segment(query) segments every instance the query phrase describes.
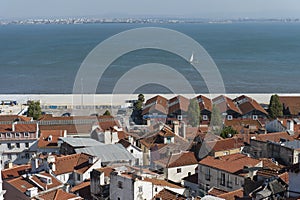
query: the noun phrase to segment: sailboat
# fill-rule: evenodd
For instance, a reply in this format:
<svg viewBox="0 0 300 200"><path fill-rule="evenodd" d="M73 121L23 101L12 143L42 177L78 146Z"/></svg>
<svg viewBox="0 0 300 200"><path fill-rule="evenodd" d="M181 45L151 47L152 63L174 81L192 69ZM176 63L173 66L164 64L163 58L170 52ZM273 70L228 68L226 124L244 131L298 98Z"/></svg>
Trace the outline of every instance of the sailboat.
<svg viewBox="0 0 300 200"><path fill-rule="evenodd" d="M194 62L194 55L193 52L190 58L189 62L192 63Z"/></svg>

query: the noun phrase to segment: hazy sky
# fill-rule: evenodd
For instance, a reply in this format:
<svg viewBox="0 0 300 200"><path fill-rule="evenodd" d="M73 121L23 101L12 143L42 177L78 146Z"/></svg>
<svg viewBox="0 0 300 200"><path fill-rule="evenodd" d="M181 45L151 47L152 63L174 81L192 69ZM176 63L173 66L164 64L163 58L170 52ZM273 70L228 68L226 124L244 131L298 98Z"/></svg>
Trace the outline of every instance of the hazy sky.
<svg viewBox="0 0 300 200"><path fill-rule="evenodd" d="M184 17L207 18L235 18L242 17L265 18L273 17L278 18L283 17L300 18L300 0L0 0L0 18L8 19L15 18L59 17L68 16L88 16L111 17L147 16L163 16Z"/></svg>

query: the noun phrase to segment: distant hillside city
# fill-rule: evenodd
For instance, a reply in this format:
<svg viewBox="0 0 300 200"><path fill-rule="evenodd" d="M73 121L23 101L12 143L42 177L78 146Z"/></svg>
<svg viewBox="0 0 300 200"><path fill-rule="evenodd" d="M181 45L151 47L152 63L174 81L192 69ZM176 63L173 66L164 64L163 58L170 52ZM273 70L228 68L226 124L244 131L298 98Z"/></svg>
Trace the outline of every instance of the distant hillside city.
<svg viewBox="0 0 300 200"><path fill-rule="evenodd" d="M285 23L299 22L300 19L296 18L266 18L261 19L249 18L227 19L196 19L174 18L171 17L167 18L150 18L152 17L135 18L131 17L127 18L99 18L93 17L95 18L79 17L67 17L65 18L53 18L49 19L45 18L35 19L20 19L16 20L2 19L0 17L0 25L19 24L82 24L105 23L225 23L256 22L287 22Z"/></svg>
<svg viewBox="0 0 300 200"><path fill-rule="evenodd" d="M147 99L140 93L136 99L127 100L123 106L95 105L48 105L41 101L30 100L26 103L21 103L15 100L0 100L0 140L1 156L0 199L68 199L77 200L81 199L94 200L134 200L143 199L147 200L194 199L212 200L275 199L300 199L300 116L300 96L272 95L268 104L259 102L247 95L240 95L233 99L223 94L212 99L204 95L188 98L180 94L169 99L161 95L155 95Z"/></svg>

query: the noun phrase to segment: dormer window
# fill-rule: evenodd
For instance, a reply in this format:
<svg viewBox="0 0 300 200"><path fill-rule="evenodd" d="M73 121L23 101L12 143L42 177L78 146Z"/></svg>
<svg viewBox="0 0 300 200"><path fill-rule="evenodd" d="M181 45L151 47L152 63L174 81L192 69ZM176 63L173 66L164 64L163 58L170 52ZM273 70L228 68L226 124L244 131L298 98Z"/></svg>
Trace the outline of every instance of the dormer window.
<svg viewBox="0 0 300 200"><path fill-rule="evenodd" d="M232 115L227 115L227 120L232 120L233 119Z"/></svg>
<svg viewBox="0 0 300 200"><path fill-rule="evenodd" d="M24 132L24 137L29 137L29 133L28 132Z"/></svg>
<svg viewBox="0 0 300 200"><path fill-rule="evenodd" d="M7 133L6 134L6 138L11 138L11 133L9 132Z"/></svg>
<svg viewBox="0 0 300 200"><path fill-rule="evenodd" d="M16 132L18 133L15 133L15 137L18 138L16 137L20 137L20 133Z"/></svg>
<svg viewBox="0 0 300 200"><path fill-rule="evenodd" d="M253 120L257 120L258 118L258 116L256 115L254 115L252 116Z"/></svg>
<svg viewBox="0 0 300 200"><path fill-rule="evenodd" d="M203 115L202 118L205 122L206 121L208 120L208 116L207 115Z"/></svg>

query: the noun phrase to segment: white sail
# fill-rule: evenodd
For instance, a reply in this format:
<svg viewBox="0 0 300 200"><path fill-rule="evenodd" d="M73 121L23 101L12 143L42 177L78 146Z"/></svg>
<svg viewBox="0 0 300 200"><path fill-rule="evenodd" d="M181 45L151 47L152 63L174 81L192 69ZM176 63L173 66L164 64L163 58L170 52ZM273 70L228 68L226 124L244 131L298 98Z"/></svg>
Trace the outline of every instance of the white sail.
<svg viewBox="0 0 300 200"><path fill-rule="evenodd" d="M190 61L191 64L194 60L194 55L192 54L189 61Z"/></svg>

